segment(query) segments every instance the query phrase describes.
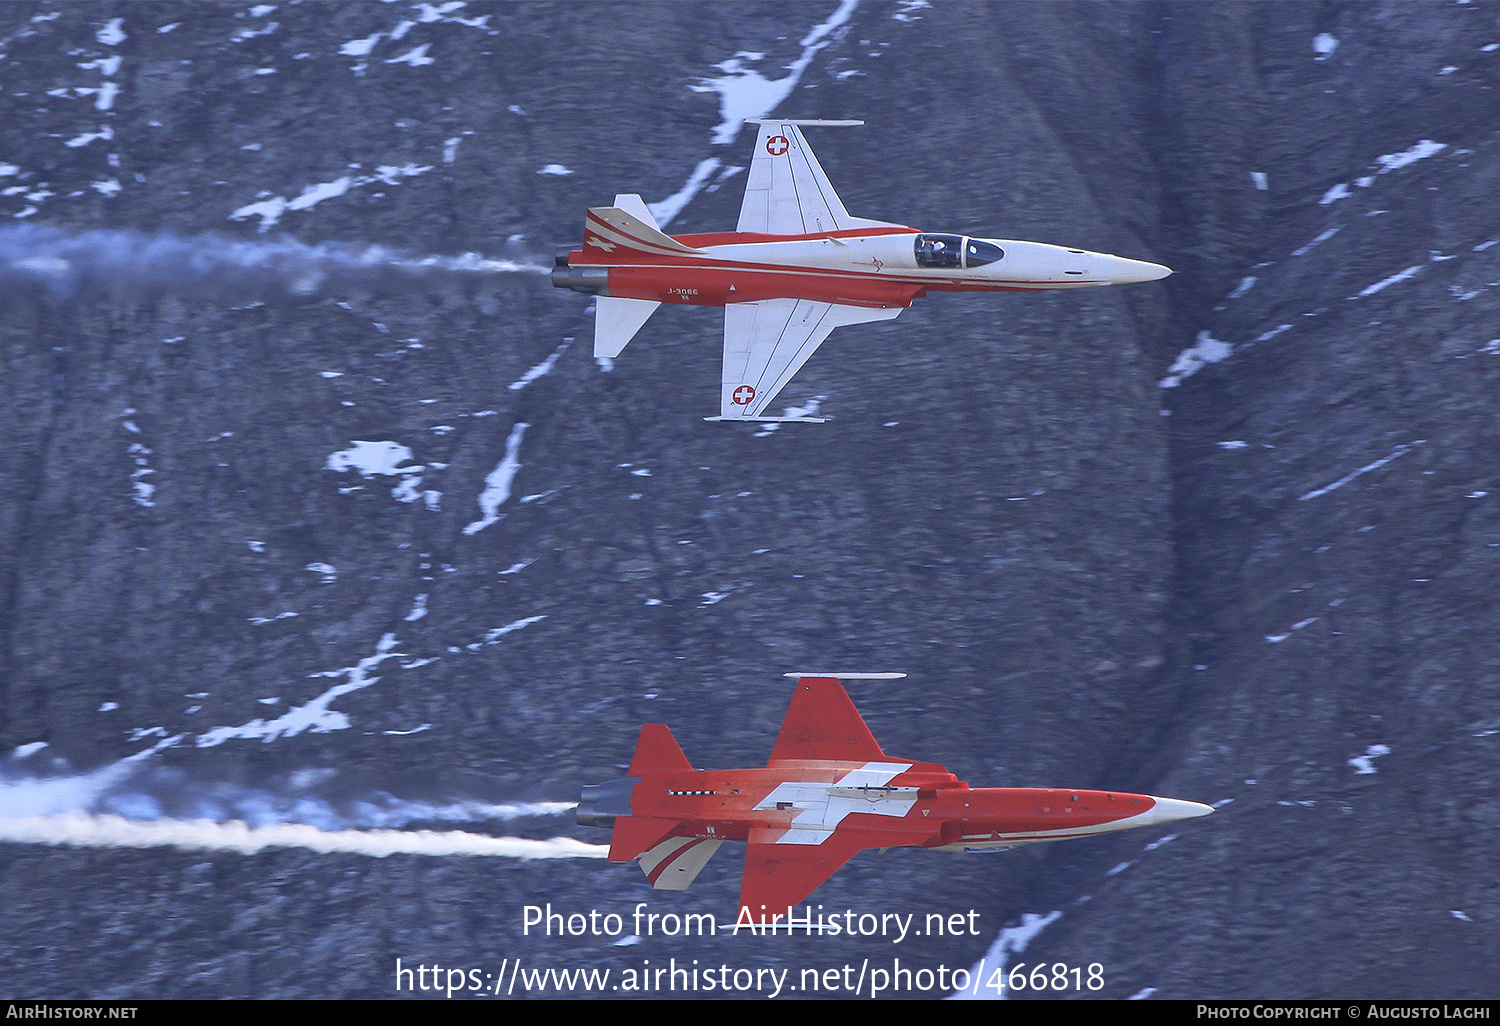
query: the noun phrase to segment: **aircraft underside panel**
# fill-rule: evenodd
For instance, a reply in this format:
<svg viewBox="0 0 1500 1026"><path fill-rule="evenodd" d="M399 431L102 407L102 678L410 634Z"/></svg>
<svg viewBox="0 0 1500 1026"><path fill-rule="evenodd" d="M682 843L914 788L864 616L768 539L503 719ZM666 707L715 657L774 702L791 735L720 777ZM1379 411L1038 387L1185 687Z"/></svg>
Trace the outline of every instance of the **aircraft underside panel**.
<svg viewBox="0 0 1500 1026"><path fill-rule="evenodd" d="M725 334L721 388L721 419L743 420L761 417L766 408L836 326L895 318L903 308L877 309L837 305L806 300L774 299L759 302L733 304L725 307Z"/></svg>

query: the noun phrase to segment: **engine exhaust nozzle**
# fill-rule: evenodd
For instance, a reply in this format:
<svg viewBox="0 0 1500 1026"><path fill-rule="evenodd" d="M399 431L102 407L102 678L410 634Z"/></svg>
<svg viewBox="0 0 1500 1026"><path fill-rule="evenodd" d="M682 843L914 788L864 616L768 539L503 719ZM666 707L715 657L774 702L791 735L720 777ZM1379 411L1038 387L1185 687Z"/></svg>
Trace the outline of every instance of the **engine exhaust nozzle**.
<svg viewBox="0 0 1500 1026"><path fill-rule="evenodd" d="M554 287L567 289L584 294L608 296L608 269L601 267L586 267L574 268L570 266L568 255L571 249L567 247L559 247L551 274L552 283Z"/></svg>
<svg viewBox="0 0 1500 1026"><path fill-rule="evenodd" d="M630 802L635 786L640 781L641 777L629 777L609 781L596 785L584 785L575 814L577 822L582 826L612 827L617 817L629 817L632 813Z"/></svg>

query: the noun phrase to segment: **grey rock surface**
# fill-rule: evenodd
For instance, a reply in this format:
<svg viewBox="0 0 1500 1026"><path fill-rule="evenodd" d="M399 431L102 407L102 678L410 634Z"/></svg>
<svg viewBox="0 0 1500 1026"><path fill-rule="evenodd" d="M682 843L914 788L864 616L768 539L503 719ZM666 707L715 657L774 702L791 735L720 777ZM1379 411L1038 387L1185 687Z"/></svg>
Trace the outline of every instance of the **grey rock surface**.
<svg viewBox="0 0 1500 1026"><path fill-rule="evenodd" d="M908 938L548 937L522 933L523 910L730 914L740 867L727 847L686 894L653 893L637 869L596 860L0 844L0 994L17 997L397 997L396 967L565 969L679 963L801 971L859 964L994 968L1000 929L1060 911L1010 962L1103 966L1102 997L1495 997L1500 948L1500 652L1493 581L1500 558L1495 399L1500 372L1500 4L839 4L3 4L0 12L0 444L0 817L59 812L162 822L212 819L607 840L563 814L458 815L456 804L560 802L624 768L641 722L668 722L696 766L751 766L766 757L790 691L782 671L830 667L910 673L853 694L886 751L946 765L976 786L1104 786L1216 803L1217 815L1159 830L975 858L905 850L860 855L813 896L829 912L978 913L978 934ZM1166 282L1075 293L924 298L895 321L836 332L776 403L817 406L827 425L771 430L703 423L714 409L722 325L714 309L662 308L607 371L592 360L588 304L533 271L397 270L386 257L486 257L541 267L617 191L667 199L711 156L722 162L670 226L677 233L734 226L749 135L718 145L719 79L742 68L778 80L807 60L777 114L867 121L808 135L851 212L924 227L1082 246L1173 266ZM44 232L84 239L61 271Z"/></svg>

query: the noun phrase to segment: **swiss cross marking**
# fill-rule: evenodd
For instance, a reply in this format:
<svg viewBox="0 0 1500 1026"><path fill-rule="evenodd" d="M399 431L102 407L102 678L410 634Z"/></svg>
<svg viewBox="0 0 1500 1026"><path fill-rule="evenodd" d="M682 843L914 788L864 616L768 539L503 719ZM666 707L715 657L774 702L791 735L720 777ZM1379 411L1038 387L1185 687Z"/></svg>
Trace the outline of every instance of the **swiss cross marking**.
<svg viewBox="0 0 1500 1026"><path fill-rule="evenodd" d="M754 388L747 383L738 387L732 394L732 402L737 405L748 405L754 398L756 393Z"/></svg>
<svg viewBox="0 0 1500 1026"><path fill-rule="evenodd" d="M780 135L769 137L766 143L766 151L772 155L780 155L786 152L789 147L789 142L787 138Z"/></svg>

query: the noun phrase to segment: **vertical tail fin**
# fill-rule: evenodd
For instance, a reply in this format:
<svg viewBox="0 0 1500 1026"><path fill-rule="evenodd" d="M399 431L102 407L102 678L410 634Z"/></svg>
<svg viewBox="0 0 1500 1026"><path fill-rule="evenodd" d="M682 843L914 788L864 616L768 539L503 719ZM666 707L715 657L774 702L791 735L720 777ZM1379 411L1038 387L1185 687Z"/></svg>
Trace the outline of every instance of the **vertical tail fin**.
<svg viewBox="0 0 1500 1026"><path fill-rule="evenodd" d="M633 256L698 255L701 251L688 246L665 234L657 228L647 209L645 219L636 212L619 207L589 207L586 216L584 255L603 258L589 262L602 264L630 262L622 259L622 253Z"/></svg>
<svg viewBox="0 0 1500 1026"><path fill-rule="evenodd" d="M657 232L661 231L660 227L654 216L638 194L617 194L614 199L614 207L634 216L642 223Z"/></svg>
<svg viewBox="0 0 1500 1026"><path fill-rule="evenodd" d="M641 261L656 262L663 256L680 256L700 253L661 232L649 210L638 195L623 194L616 197L616 206L589 208L585 223L585 239L580 262L594 273L613 265ZM589 291L604 292L596 304L595 357L614 359L660 304L656 301L607 296L607 285Z"/></svg>
<svg viewBox="0 0 1500 1026"><path fill-rule="evenodd" d="M627 776L638 777L684 772L693 772L693 768L668 727L662 724L645 724L642 729Z"/></svg>
<svg viewBox="0 0 1500 1026"><path fill-rule="evenodd" d="M683 772L692 772L692 767L667 726L660 724L643 725L626 780L638 782L643 778L658 777ZM635 815L631 809L614 820L609 861L630 861L655 848L673 835L679 824L679 820ZM680 873L668 876L668 880L685 878L684 888L698 872L694 868L691 873ZM697 863L697 869L712 853L712 849L702 854L702 862ZM691 867L696 860L690 859L679 868ZM649 877L656 863L646 869ZM659 778L653 786L662 786Z"/></svg>

